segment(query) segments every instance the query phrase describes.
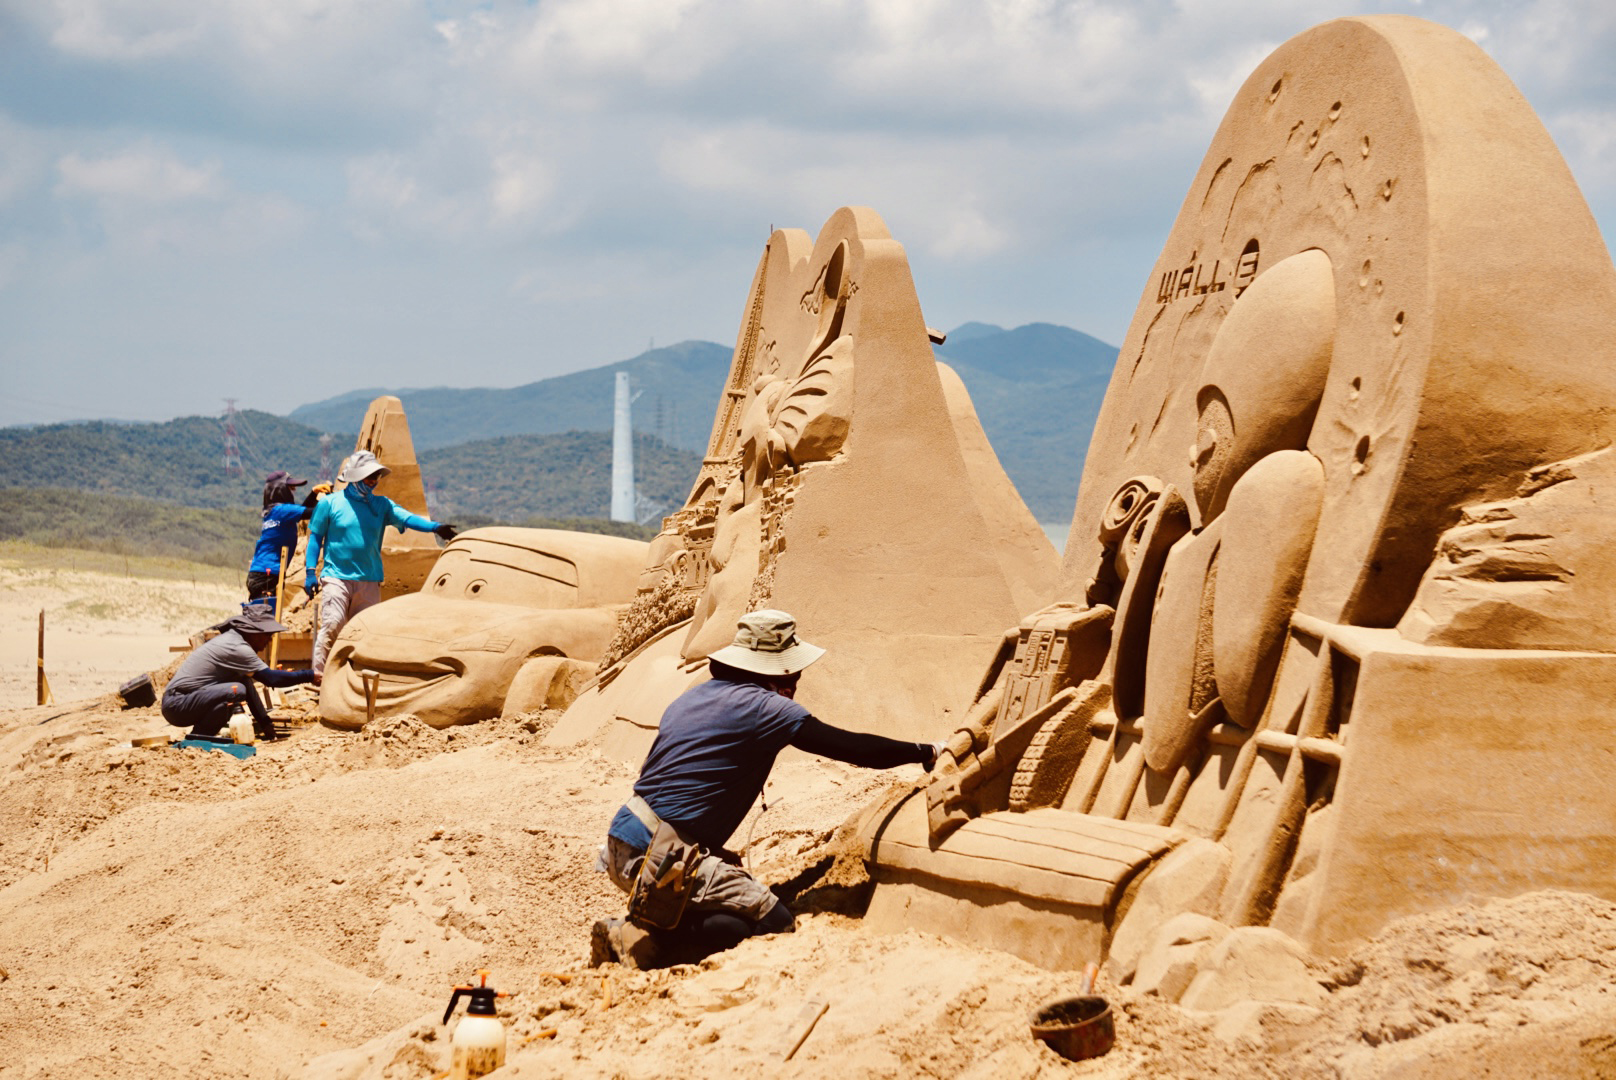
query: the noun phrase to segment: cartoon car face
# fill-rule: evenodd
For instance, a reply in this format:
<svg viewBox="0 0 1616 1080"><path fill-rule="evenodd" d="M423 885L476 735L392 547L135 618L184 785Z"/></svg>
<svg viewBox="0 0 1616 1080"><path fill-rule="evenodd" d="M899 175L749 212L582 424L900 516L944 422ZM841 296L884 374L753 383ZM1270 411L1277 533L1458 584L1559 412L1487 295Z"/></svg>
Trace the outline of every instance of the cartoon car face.
<svg viewBox="0 0 1616 1080"><path fill-rule="evenodd" d="M382 602L355 615L339 633L326 667L320 702L322 719L339 727L360 727L366 719L365 673L377 676L376 715L410 713L437 728L498 716L517 671L533 657L556 656L591 662L598 660L614 633L618 612L632 599L648 547L641 541L558 530L493 527L463 532L442 551L419 592Z"/></svg>

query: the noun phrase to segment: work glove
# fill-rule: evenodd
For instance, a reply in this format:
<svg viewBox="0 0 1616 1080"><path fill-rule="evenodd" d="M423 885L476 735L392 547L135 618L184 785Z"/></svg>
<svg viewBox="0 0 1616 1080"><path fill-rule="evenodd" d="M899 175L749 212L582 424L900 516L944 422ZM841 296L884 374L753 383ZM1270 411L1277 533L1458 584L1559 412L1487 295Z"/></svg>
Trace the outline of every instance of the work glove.
<svg viewBox="0 0 1616 1080"><path fill-rule="evenodd" d="M320 583L316 571L312 570L307 570L304 586L305 592L311 597L318 593L320 587Z"/></svg>
<svg viewBox="0 0 1616 1080"><path fill-rule="evenodd" d="M924 770L929 772L933 770L940 756L947 748L946 742L936 742L928 745L922 743L922 746L929 750L929 758L921 763Z"/></svg>
<svg viewBox="0 0 1616 1080"><path fill-rule="evenodd" d="M454 525L445 523L437 525L434 530L435 534L445 541L451 541L458 535L458 531Z"/></svg>

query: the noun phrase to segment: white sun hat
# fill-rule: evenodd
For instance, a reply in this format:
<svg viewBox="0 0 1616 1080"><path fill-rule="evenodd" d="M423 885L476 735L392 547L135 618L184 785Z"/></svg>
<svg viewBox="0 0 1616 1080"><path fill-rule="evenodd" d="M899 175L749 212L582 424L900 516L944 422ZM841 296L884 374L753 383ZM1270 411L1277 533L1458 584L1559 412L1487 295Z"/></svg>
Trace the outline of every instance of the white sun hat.
<svg viewBox="0 0 1616 1080"><path fill-rule="evenodd" d="M736 636L731 644L712 653L709 659L749 672L768 675L788 675L801 671L824 655L825 649L800 640L796 635L796 622L792 616L780 610L764 609L747 613L738 620Z"/></svg>
<svg viewBox="0 0 1616 1080"><path fill-rule="evenodd" d="M388 474L391 470L380 463L372 452L361 450L355 452L347 461L338 478L343 483L357 483L375 474L379 478Z"/></svg>

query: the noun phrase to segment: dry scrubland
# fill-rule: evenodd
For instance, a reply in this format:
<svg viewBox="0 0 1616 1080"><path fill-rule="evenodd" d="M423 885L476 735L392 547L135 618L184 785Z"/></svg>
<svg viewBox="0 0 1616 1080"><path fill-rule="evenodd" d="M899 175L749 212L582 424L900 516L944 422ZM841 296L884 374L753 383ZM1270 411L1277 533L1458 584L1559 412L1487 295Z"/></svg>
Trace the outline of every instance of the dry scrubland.
<svg viewBox="0 0 1616 1080"><path fill-rule="evenodd" d="M350 735L310 726L247 762L191 751L129 749L132 736L168 730L154 710L120 711L101 693L131 672L167 663L166 644L228 612L238 593L231 573L133 561L126 577L120 559L3 549L7 701L32 691L32 637L20 654L11 643L44 603L72 648L51 643L58 707L0 710L0 1078L283 1077L427 1080L447 1067L447 1032L436 1024L451 985L486 965L505 991L513 1077L908 1077L1329 1077L1616 1076L1616 904L1549 892L1406 920L1346 958L1319 962L1314 973L1328 994L1323 1009L1247 1003L1216 1013L1194 1013L1104 982L1099 988L1117 1003L1119 1046L1104 1060L1070 1065L1027 1039L1025 1017L1040 1001L1072 992L1073 977L916 932L886 938L864 933L855 917L859 877L845 860L821 877L837 847L837 826L858 807L919 773L870 774L803 758L782 763L753 833L752 862L770 881L790 883L805 914L798 934L751 942L698 968L583 975L589 922L620 902L591 864L603 828L635 771L585 746L562 752L538 745L552 714L440 733L402 717ZM807 1000L830 1005L793 1061L781 1061L787 1031Z"/></svg>

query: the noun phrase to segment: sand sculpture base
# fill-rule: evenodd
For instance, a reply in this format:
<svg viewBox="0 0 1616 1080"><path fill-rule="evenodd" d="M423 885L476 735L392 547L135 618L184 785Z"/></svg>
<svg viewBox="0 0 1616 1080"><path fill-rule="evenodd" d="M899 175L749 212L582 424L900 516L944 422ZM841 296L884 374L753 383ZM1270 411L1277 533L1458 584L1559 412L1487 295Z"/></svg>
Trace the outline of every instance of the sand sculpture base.
<svg viewBox="0 0 1616 1080"><path fill-rule="evenodd" d="M1463 649L1410 643L1394 630L1341 626L1298 615L1293 621L1272 710L1253 733L1224 724L1208 732L1206 760L1187 762L1171 777L1147 768L1140 726L1099 717L1059 809L1001 810L973 819L939 842L929 838L924 793L917 793L869 831L867 842L876 887L869 911L876 929L910 926L1008 950L1050 968L1067 968L1104 957L1127 912L1125 895L1146 881L1170 849L1194 836L1213 840L1229 853L1233 871L1200 907L1221 922L1271 924L1320 953L1340 953L1399 916L1474 900L1479 886L1489 895L1509 896L1547 887L1573 888L1616 900L1609 867L1616 864L1616 755L1608 746L1610 702L1616 699L1616 655L1546 650Z"/></svg>

